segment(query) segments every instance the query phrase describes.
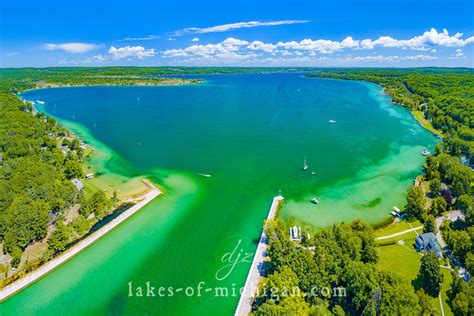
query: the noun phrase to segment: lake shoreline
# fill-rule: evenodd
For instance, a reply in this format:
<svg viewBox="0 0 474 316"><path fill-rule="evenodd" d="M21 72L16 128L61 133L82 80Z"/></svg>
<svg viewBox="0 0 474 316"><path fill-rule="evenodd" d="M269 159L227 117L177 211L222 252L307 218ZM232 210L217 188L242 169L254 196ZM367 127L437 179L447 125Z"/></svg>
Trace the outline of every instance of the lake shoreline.
<svg viewBox="0 0 474 316"><path fill-rule="evenodd" d="M150 187L150 191L141 197L141 200L118 216L114 219L74 245L29 273L0 290L0 303L24 289L72 258L79 253L90 246L110 231L122 223L161 194L162 196L162 191L157 188L157 187L147 180L144 180L145 184Z"/></svg>

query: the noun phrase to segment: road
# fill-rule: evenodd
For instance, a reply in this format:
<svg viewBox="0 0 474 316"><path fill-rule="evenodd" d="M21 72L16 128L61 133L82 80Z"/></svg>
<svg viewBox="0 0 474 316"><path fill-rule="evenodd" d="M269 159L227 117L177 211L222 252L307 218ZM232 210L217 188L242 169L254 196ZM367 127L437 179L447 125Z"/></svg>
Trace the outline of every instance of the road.
<svg viewBox="0 0 474 316"><path fill-rule="evenodd" d="M460 211L452 211L447 213L443 216L437 218L435 222L436 222L437 233L436 236L437 241L442 249L443 249L448 257L452 260L454 264L459 267L459 274L461 275L465 275L466 271L466 270L459 261L455 258L451 252L447 247L442 237L441 233L440 228L442 224L445 220L455 221L458 219L464 219L464 214Z"/></svg>
<svg viewBox="0 0 474 316"><path fill-rule="evenodd" d="M377 240L382 240L387 239L401 235L406 234L404 233L412 232L418 230L423 229L423 226L420 226L413 228L403 231L389 235L378 237L374 239Z"/></svg>

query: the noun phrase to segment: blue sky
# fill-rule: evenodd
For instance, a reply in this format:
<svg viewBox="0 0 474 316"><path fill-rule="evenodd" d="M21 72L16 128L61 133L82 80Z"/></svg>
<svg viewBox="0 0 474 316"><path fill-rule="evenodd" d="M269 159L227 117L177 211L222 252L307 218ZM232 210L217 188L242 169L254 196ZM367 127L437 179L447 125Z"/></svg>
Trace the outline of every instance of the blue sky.
<svg viewBox="0 0 474 316"><path fill-rule="evenodd" d="M219 66L349 66L353 67L474 66L474 1L414 1L318 1L282 0L264 1L145 1L141 0L127 1L41 1L3 0L0 4L0 67L85 66L127 65L148 66L176 65Z"/></svg>

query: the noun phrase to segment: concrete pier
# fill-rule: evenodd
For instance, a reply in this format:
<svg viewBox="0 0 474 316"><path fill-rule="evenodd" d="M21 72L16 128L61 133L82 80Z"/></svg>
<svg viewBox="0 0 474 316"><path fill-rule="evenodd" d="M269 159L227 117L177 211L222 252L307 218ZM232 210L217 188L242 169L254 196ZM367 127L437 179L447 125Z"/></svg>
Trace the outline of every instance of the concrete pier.
<svg viewBox="0 0 474 316"><path fill-rule="evenodd" d="M236 310L235 315L239 316L244 315L249 315L251 311L252 306L260 279L262 277L260 269L263 267L264 260L266 256L267 242L267 238L265 234L266 225L265 225L262 232L250 269ZM267 221L274 218L279 204L284 200L283 196L279 195L274 197L267 217Z"/></svg>
<svg viewBox="0 0 474 316"><path fill-rule="evenodd" d="M141 201L140 201L128 209L104 226L91 235L87 237L53 259L9 285L8 285L0 291L0 302L5 300L19 291L30 285L63 263L67 261L84 249L88 247L100 238L134 214L151 201L162 193L161 191L148 181L144 180L145 184L150 187L151 190L144 195Z"/></svg>

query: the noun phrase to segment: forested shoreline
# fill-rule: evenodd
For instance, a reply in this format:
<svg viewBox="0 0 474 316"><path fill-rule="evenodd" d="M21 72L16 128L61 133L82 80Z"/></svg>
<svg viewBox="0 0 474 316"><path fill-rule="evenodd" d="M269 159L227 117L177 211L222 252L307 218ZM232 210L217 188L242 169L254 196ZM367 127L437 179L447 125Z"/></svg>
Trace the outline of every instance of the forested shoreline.
<svg viewBox="0 0 474 316"><path fill-rule="evenodd" d="M193 84L203 82L196 79L172 78L150 78L137 75L136 71L126 69L114 75L104 76L100 69L92 72L87 69L28 69L0 69L0 76L0 271L0 287L7 285L54 257L85 236L95 227L117 210L122 212L125 206L130 207L130 202L120 200L115 192L109 197L101 190L87 183L85 177L85 163L92 150L59 124L55 119L36 111L31 102L20 99L17 94L28 89L63 86L92 85L162 85Z"/></svg>
<svg viewBox="0 0 474 316"><path fill-rule="evenodd" d="M376 266L380 256L375 250L372 229L357 220L350 224L340 224L309 235L305 234L300 244L289 241L287 225L282 222L273 223L268 231L269 239L269 259L267 273L260 286L261 294L256 300L253 313L259 315L279 314L358 315L431 315L440 314L439 306L434 308L431 301L439 295L444 280L437 257L431 251L423 255L417 279L410 284L398 276L396 270L388 273ZM436 232L435 218L454 210L462 212L464 218L453 222L445 221L441 227L442 233L449 249L470 274L474 274L474 200L473 195L474 173L474 71L466 69L418 69L322 69L306 76L310 77L365 81L375 83L383 87L395 105L406 107L415 114L422 114L417 119L426 127L442 137L443 142L437 145L435 153L427 158L424 175L407 191L407 204L404 210L407 218L421 221L424 225L424 232ZM450 308L455 315L472 315L474 311L474 282L461 280L455 263L450 263L455 266L447 294ZM333 288L346 287L347 297L332 296L324 297L281 295L277 296L267 289L276 288L296 289L302 292L308 292L308 284ZM387 245L396 241L388 241Z"/></svg>
<svg viewBox="0 0 474 316"><path fill-rule="evenodd" d="M162 76L240 73L294 72L312 72L310 76L329 78L367 81L381 85L392 98L394 103L421 114L426 123L442 135L443 141L427 161L421 183L410 188L407 193L406 214L424 223L426 231L435 231L434 219L448 211L459 210L465 215L465 220L452 223L445 222L441 229L449 248L463 265L472 273L474 268L473 188L474 138L474 72L468 69L352 69L262 68L107 67L103 68L29 68L0 70L0 241L4 261L0 263L1 286L12 281L63 250L72 242L85 235L96 222L111 213L121 202L99 190L84 192L76 187L71 180L84 178L83 165L88 153L82 147L80 141L53 119L41 113L36 113L30 103L21 100L15 95L24 90L44 87L74 85L165 85L202 83L201 79L167 78ZM346 287L348 297L274 297L269 291L262 291L254 307L254 314L361 314L374 315L399 313L416 315L437 313L429 303L443 282L436 259L429 255L423 257L420 272L420 284L415 287L395 273L384 271L377 266L379 259L371 226L356 220L351 223L335 225L317 232L310 232L311 237L297 245L289 240L287 223L277 220L270 225L268 277L262 282L281 287L296 287L305 292L313 286ZM468 315L474 312L474 285L472 281L465 282L454 273L449 293L449 303L455 315ZM24 256L26 248L45 242L41 257ZM67 215L74 208L77 213L70 222ZM428 271L432 278L422 278Z"/></svg>

